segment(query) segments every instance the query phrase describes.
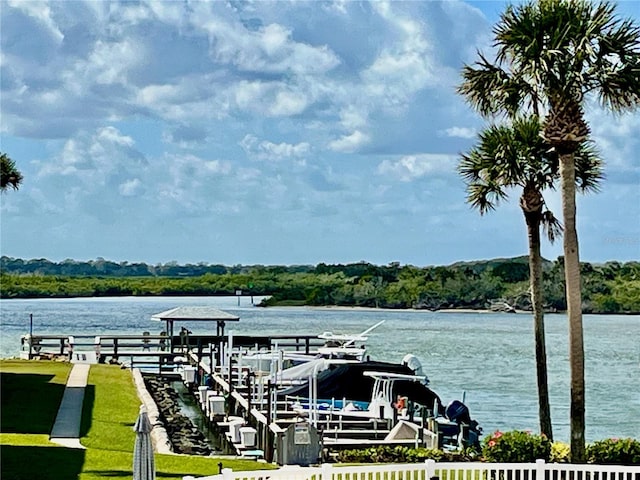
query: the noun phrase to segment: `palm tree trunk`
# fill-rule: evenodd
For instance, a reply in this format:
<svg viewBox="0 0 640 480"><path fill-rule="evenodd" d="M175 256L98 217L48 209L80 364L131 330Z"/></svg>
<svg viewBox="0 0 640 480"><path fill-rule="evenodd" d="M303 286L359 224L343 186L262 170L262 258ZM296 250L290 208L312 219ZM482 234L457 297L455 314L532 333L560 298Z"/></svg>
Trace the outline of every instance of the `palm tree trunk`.
<svg viewBox="0 0 640 480"><path fill-rule="evenodd" d="M552 427L548 386L546 350L545 340L544 317L542 297L542 270L540 232L541 211L534 212L524 212L528 231L529 247L529 257L531 300L534 320L534 333L539 412L540 432L546 436L549 440L553 441Z"/></svg>
<svg viewBox="0 0 640 480"><path fill-rule="evenodd" d="M569 353L571 385L570 431L571 459L573 463L585 463L585 399L584 356L582 312L579 253L576 225L575 176L574 153L560 154L561 172L562 202L564 226L564 251L567 310L569 325Z"/></svg>

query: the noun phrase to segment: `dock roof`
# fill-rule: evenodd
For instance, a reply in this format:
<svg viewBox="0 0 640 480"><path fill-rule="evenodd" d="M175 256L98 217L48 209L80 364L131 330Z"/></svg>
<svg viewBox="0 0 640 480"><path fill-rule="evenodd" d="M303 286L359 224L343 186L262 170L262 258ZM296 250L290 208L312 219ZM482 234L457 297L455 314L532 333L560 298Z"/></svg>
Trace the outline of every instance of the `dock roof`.
<svg viewBox="0 0 640 480"><path fill-rule="evenodd" d="M167 321L167 320L172 321L178 320L185 321L224 321L239 321L239 317L210 306L181 306L159 313L152 315L152 320Z"/></svg>

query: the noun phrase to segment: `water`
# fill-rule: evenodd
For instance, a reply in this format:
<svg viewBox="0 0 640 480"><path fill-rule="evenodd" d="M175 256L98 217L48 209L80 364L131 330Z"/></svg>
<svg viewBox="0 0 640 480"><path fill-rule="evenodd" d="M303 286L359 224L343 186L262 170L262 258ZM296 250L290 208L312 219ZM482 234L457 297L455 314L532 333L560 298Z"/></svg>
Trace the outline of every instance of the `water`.
<svg viewBox="0 0 640 480"><path fill-rule="evenodd" d="M12 300L0 300L0 357L18 356L20 335L29 331L29 314L33 314L34 333L39 334L89 334L93 335L159 333L165 325L150 320L151 315L181 305L211 305L238 315L241 321L226 326L238 334L317 334L327 331L338 333L359 333L380 321L386 322L371 333L367 345L372 359L399 362L406 353L413 353L420 359L434 389L445 403L460 398L466 391L466 404L485 431L520 429L538 431L538 415L532 317L526 314L482 313L458 313L315 308L254 308L244 296L240 308L235 297L173 297L151 298L126 297L121 298ZM586 373L587 441L613 437L640 437L640 316L606 316L584 315ZM562 315L546 315L546 330L550 396L555 439L565 441L569 439L569 372L566 317ZM215 333L215 324L184 324L195 333Z"/></svg>
<svg viewBox="0 0 640 480"><path fill-rule="evenodd" d="M193 393L186 388L183 382L178 380L171 382L171 386L178 394L178 405L182 414L188 418L192 423L203 435L205 440L216 454L224 453L224 447L221 441L220 435L211 428L207 418L203 413Z"/></svg>

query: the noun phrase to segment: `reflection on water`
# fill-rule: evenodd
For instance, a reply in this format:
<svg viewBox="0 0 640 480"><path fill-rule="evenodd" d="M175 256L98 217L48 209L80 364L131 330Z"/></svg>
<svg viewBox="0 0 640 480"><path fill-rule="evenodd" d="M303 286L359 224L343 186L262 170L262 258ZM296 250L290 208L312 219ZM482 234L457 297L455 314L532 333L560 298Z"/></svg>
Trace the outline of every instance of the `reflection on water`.
<svg viewBox="0 0 640 480"><path fill-rule="evenodd" d="M159 333L164 325L150 320L151 315L180 305L211 305L238 315L241 321L226 326L238 334L300 333L309 334L330 331L337 333L358 333L385 319L385 323L372 332L367 343L372 359L400 362L406 353L412 353L420 359L434 389L445 402L461 398L466 391L466 402L475 418L488 433L498 429L538 430L538 413L533 338L533 321L529 314L475 313L443 313L424 311L397 311L343 310L323 308L255 308L244 297L239 308L235 297L188 297L140 298L121 298L21 300L0 300L0 357L17 356L20 335L28 332L30 312L34 314L34 332L56 334L140 334L144 331ZM640 316L604 316L584 315L586 373L587 441L612 437L639 437L640 426ZM555 439L567 441L569 437L569 372L566 316L554 314L545 316L550 394ZM215 327L196 323L183 325L196 333L214 333Z"/></svg>

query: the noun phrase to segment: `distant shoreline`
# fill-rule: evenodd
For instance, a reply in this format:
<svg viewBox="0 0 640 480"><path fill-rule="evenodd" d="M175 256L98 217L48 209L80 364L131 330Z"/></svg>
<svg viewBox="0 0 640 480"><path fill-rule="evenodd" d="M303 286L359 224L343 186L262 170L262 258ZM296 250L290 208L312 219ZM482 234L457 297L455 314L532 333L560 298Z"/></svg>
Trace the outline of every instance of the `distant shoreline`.
<svg viewBox="0 0 640 480"><path fill-rule="evenodd" d="M388 312L391 311L405 312L426 313L441 313L450 314L461 313L468 314L472 313L485 314L504 314L533 315L532 311L516 309L516 312L509 312L495 311L488 309L452 308L433 310L425 309L403 308L391 308L351 306L346 306L328 305L324 306L308 305L301 305L292 308L303 308L324 310L347 311L352 311L356 310L373 312L380 311ZM590 312L585 314L583 311L583 315L601 315L640 316L640 312L597 313ZM274 306L263 307L255 306L258 308L289 308L292 306L286 305L272 305ZM564 315L567 311L545 311L544 314L555 314Z"/></svg>
<svg viewBox="0 0 640 480"><path fill-rule="evenodd" d="M391 308L352 306L346 306L328 305L324 306L302 305L303 308L332 310L341 311L339 310L350 311L358 310L365 311L383 311L387 312L391 311L414 312L445 313L482 313L480 314L491 313L532 314L532 311L521 310L517 310L514 312L507 312L493 311L489 309L452 308L433 310L427 309L405 308L392 309ZM288 306L284 305L283 306L275 305L273 307L287 308ZM259 307L262 308L273 308L271 307ZM565 313L563 312L553 312L556 313Z"/></svg>
<svg viewBox="0 0 640 480"><path fill-rule="evenodd" d="M452 314L470 314L474 313L483 314L499 314L504 313L533 315L531 310L514 309L516 311L503 311L484 308L446 308L440 309L418 308L394 308L339 305L309 305L299 302L291 303L285 302L266 305L254 304L255 308L302 308L352 311L356 310L373 312L377 311L420 312ZM224 297L235 298L244 297L267 298L271 295L253 295L244 293L240 296L228 295L209 295L205 294L197 295L172 294L152 295L66 295L0 297L2 301L56 300L67 299L87 300L96 299L123 298L138 299L147 298L180 297L188 298L197 297L209 298ZM640 311L620 312L594 312L583 312L583 315L607 315L640 316ZM545 311L544 314L566 314L566 310L557 310L555 311Z"/></svg>

